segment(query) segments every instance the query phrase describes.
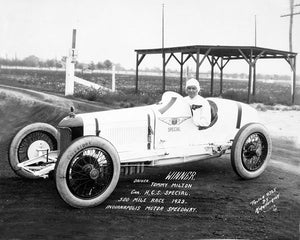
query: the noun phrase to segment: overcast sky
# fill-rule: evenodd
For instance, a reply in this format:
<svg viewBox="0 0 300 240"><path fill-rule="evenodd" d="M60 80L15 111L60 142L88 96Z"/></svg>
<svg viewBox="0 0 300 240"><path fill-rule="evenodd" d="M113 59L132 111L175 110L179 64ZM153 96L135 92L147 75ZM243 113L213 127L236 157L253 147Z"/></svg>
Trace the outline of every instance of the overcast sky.
<svg viewBox="0 0 300 240"><path fill-rule="evenodd" d="M165 47L192 45L233 45L254 46L254 20L256 14L257 22L257 46L289 51L288 37L289 29L289 17L281 18L280 15L289 13L289 0L0 0L1 13L0 18L0 56L12 58L16 55L20 59L33 54L43 59L60 58L66 54L71 46L72 32L73 27L77 29L77 47L79 55L78 61L88 62L92 61L96 62L108 59L127 68L135 68L136 54L133 50L147 48L161 48L162 4L165 4ZM283 60L267 60L258 64L257 72L266 73L286 74L290 72L288 64ZM293 52L300 52L300 15L294 15ZM148 55L141 65L142 68L156 66L161 67L161 57L155 57ZM247 63L242 60L239 64L229 63L224 71L247 72ZM174 59L167 67L180 69ZM209 70L206 62L200 71ZM297 63L298 74L300 70L299 59ZM295 7L295 12L300 12L300 7ZM193 62L189 60L188 65L195 66ZM295 4L299 4L300 0L295 0Z"/></svg>

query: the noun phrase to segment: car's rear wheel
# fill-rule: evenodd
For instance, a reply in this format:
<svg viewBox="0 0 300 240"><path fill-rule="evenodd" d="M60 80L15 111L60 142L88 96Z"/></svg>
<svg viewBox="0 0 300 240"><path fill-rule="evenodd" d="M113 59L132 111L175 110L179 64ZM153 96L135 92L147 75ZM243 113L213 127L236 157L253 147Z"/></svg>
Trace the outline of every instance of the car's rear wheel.
<svg viewBox="0 0 300 240"><path fill-rule="evenodd" d="M83 208L97 206L108 198L115 188L119 179L120 173L120 162L118 153L112 144L106 140L102 138L94 136L87 136L74 141L62 154L55 167L55 177L57 190L62 199L68 204L77 208Z"/></svg>
<svg viewBox="0 0 300 240"><path fill-rule="evenodd" d="M267 131L264 126L258 123L251 123L246 125L240 129L235 137L232 147L231 154L231 163L234 170L241 178L246 179L250 179L255 178L262 174L267 166L270 159L271 154L272 146L271 140Z"/></svg>
<svg viewBox="0 0 300 240"><path fill-rule="evenodd" d="M13 171L18 175L22 177L27 178L34 179L39 177L30 172L18 167L18 164L36 157L41 153L38 152L47 150L52 151L58 149L58 144L59 134L56 128L48 124L44 123L33 123L23 128L16 134L11 143L9 149L8 157L9 163Z"/></svg>

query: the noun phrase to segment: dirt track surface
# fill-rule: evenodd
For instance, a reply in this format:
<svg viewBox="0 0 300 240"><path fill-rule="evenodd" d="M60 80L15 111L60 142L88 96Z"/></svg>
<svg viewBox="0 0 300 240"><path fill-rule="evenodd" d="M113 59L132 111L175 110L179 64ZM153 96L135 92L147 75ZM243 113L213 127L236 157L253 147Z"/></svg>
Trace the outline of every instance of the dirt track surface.
<svg viewBox="0 0 300 240"><path fill-rule="evenodd" d="M62 201L56 191L54 182L50 179L31 181L19 178L12 172L7 161L7 150L11 139L19 129L32 122L42 121L55 125L68 113L70 105L74 105L78 111L86 112L106 109L96 104L79 102L54 96L30 91L4 87L0 87L0 235L0 239L157 239L222 239L226 238L237 239L298 239L300 223L300 200L299 149L297 143L293 145L293 136L278 138L280 134L273 130L274 145L272 162L261 177L250 181L243 181L236 176L231 167L229 156L181 165L146 169L144 173L140 175L122 177L115 190L105 203L95 208L79 210L71 208ZM184 181L169 181L166 176L173 172L195 172L195 178ZM268 198L269 202L268 206L263 207L262 197ZM163 199L164 203L151 203L151 199ZM180 188L172 186L173 183L187 184ZM168 184L154 187L154 183ZM266 117L264 121L273 122ZM278 129L276 125L269 126ZM145 201L140 203L138 199Z"/></svg>

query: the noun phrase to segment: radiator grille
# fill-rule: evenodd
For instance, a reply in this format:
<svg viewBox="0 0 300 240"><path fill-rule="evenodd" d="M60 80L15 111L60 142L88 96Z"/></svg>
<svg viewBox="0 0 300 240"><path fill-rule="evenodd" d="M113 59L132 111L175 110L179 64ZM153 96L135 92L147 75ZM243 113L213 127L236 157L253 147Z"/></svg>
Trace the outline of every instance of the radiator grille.
<svg viewBox="0 0 300 240"><path fill-rule="evenodd" d="M72 132L70 128L59 128L60 134L60 153L64 152L70 144L72 140Z"/></svg>

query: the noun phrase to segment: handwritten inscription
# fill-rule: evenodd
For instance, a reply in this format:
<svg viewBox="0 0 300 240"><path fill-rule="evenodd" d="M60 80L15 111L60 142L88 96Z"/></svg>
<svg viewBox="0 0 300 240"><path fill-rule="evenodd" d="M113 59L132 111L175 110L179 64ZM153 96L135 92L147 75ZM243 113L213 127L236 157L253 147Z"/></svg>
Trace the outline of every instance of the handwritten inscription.
<svg viewBox="0 0 300 240"><path fill-rule="evenodd" d="M168 183L160 183L152 182L151 185L151 187L167 187Z"/></svg>
<svg viewBox="0 0 300 240"><path fill-rule="evenodd" d="M129 202L130 200L130 198L126 197L122 197L117 201L120 202Z"/></svg>
<svg viewBox="0 0 300 240"><path fill-rule="evenodd" d="M193 181L195 180L196 172L194 171L180 172L182 171L171 171L173 172L168 172L170 173L166 176L165 180L178 180Z"/></svg>
<svg viewBox="0 0 300 240"><path fill-rule="evenodd" d="M135 195L139 195L140 193L140 192L134 189L130 192L130 194Z"/></svg>
<svg viewBox="0 0 300 240"><path fill-rule="evenodd" d="M271 190L257 199L251 201L250 204L251 205L255 207L255 213L258 214L262 212L264 212L264 213L272 210L273 211L277 211L277 207L275 203L279 198L280 196L280 192L279 194L276 188L275 188Z"/></svg>
<svg viewBox="0 0 300 240"><path fill-rule="evenodd" d="M151 182L151 187L165 188L169 186L172 188L187 188L191 189L192 188L192 184L182 183L171 183L173 184L167 183L161 183Z"/></svg>
<svg viewBox="0 0 300 240"><path fill-rule="evenodd" d="M134 179L133 183L148 183L149 181L149 179Z"/></svg>
<svg viewBox="0 0 300 240"><path fill-rule="evenodd" d="M123 210L136 211L137 211L141 210L141 206L137 206L125 205L107 205L105 209Z"/></svg>
<svg viewBox="0 0 300 240"><path fill-rule="evenodd" d="M164 210L164 206L147 206L146 205L145 210L150 211L163 211Z"/></svg>
<svg viewBox="0 0 300 240"><path fill-rule="evenodd" d="M122 197L118 199L117 202L138 202L145 203L143 202L158 203L164 203L181 204L187 204L187 201L185 199L181 198L172 199L168 201L167 202L165 198L156 198L138 197L131 198L129 197Z"/></svg>
<svg viewBox="0 0 300 240"><path fill-rule="evenodd" d="M196 212L197 209L192 207L168 207L167 212Z"/></svg>
<svg viewBox="0 0 300 240"><path fill-rule="evenodd" d="M159 182L151 181L148 179L141 179L137 178L133 180L133 183L136 184L136 188L130 190L127 196L123 196L116 200L116 204L111 205L107 205L105 209L117 210L138 211L164 212L169 213L196 213L198 208L188 205L188 199L190 195L189 190L191 190L194 185L190 181L195 181L196 177L196 171L170 171L165 177L163 182ZM142 190L139 189L138 185L145 185L146 188Z"/></svg>
<svg viewBox="0 0 300 240"><path fill-rule="evenodd" d="M144 195L150 196L154 195L157 196L165 195L166 196L172 195L173 196L187 196L190 194L186 191L172 190L145 190Z"/></svg>
<svg viewBox="0 0 300 240"><path fill-rule="evenodd" d="M165 203L165 199L163 198L151 198L150 203L157 203L164 204Z"/></svg>
<svg viewBox="0 0 300 240"><path fill-rule="evenodd" d="M135 197L137 198L133 198L132 201L133 203L137 202L142 203L146 202L147 198Z"/></svg>
<svg viewBox="0 0 300 240"><path fill-rule="evenodd" d="M192 184L180 183L172 183L171 186L171 188L187 188L191 189L192 188Z"/></svg>

